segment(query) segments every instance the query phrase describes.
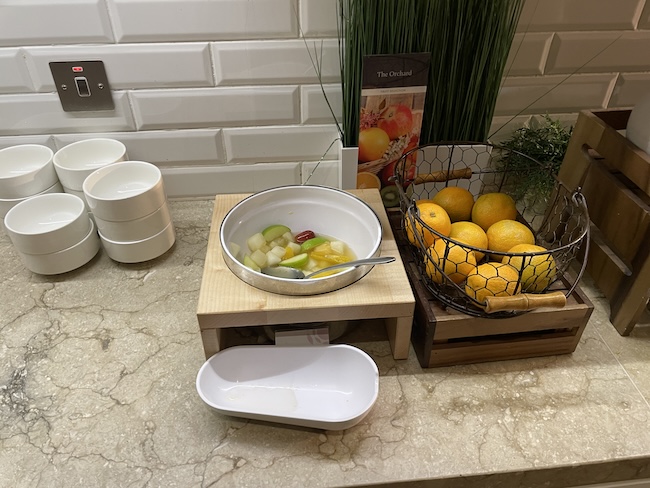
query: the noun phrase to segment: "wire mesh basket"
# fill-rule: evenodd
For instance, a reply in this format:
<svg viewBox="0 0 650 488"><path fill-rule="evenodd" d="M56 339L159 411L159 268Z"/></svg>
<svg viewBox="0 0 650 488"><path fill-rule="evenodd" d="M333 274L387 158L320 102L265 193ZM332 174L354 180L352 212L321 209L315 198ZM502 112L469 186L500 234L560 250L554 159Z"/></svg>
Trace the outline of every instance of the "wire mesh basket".
<svg viewBox="0 0 650 488"><path fill-rule="evenodd" d="M542 191L520 186L527 173L546 171L538 161L510 149L487 143L466 142L434 144L418 147L405 154L395 165L394 178L400 197L400 208L402 215L402 230L407 234L420 277L429 291L443 304L473 316L501 318L522 314L540 307L562 307L573 292L584 272L589 242L589 217L585 199L579 190L569 190L549 172L545 173L546 188ZM516 215L506 225L518 229L524 226L531 232L534 248L527 248L520 252L500 249L489 240L487 246L478 246L472 241L432 227L425 211L427 200L436 201L435 196L445 187L459 187L468 190L476 201L482 196L493 193L508 194L516 204ZM495 235L487 230L486 236Z"/></svg>

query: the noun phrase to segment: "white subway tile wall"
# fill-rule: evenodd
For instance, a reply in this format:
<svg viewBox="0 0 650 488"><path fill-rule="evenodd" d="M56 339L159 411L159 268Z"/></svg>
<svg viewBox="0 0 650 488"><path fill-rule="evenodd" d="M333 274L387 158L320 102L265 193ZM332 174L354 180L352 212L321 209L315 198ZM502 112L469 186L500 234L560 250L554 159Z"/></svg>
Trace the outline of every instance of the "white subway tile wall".
<svg viewBox="0 0 650 488"><path fill-rule="evenodd" d="M113 137L126 143L130 158L152 162L163 169L169 196L209 196L219 193L254 191L276 185L303 183L315 169L310 182L336 184L337 150L327 151L338 135L331 112L341 115L336 9L337 0L5 0L0 10L0 148L23 143L41 143L57 149L77 140L96 136ZM581 109L630 108L650 89L650 0L527 0L513 44L491 131L494 141L502 140L534 116L549 113L570 125ZM113 93L115 111L76 113L62 111L48 62L82 60L103 60ZM325 102L309 53L322 59L321 76L332 108Z"/></svg>

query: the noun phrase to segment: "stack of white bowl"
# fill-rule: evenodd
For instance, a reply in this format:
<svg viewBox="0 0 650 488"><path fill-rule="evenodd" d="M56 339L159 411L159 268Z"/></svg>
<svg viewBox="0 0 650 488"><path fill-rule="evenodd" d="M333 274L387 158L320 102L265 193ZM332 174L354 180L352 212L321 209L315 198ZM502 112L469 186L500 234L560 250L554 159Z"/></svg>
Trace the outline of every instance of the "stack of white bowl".
<svg viewBox="0 0 650 488"><path fill-rule="evenodd" d="M59 182L53 163L53 152L49 147L35 144L27 144L10 147L0 150L0 218L4 219L9 210L19 203L36 195L50 193L62 192L63 188Z"/></svg>
<svg viewBox="0 0 650 488"><path fill-rule="evenodd" d="M105 138L92 138L69 144L58 150L54 155L53 161L56 172L65 192L77 195L85 201L83 190L83 182L91 173L101 167L126 160L127 156L125 145L117 140Z"/></svg>
<svg viewBox="0 0 650 488"><path fill-rule="evenodd" d="M90 210L93 214L102 244L109 257L117 262L132 263L147 261L158 257L171 248L175 241L175 233L169 210L161 173L158 167L150 163L141 161L125 161L118 164L109 165L96 170L86 178L83 184L83 191Z"/></svg>
<svg viewBox="0 0 650 488"><path fill-rule="evenodd" d="M16 205L6 213L4 225L6 231L26 267L35 273L49 275L65 273L84 265L96 255L100 247L99 239L82 199L74 195L63 193L54 193L35 196Z"/></svg>

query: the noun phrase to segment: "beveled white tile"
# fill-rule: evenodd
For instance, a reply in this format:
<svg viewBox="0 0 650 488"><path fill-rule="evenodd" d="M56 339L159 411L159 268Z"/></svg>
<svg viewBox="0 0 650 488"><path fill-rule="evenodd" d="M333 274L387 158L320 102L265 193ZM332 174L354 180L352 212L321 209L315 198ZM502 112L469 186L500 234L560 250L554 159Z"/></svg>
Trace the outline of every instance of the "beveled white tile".
<svg viewBox="0 0 650 488"><path fill-rule="evenodd" d="M646 2L645 1L645 5L642 12L641 12L637 26L638 29L649 29L650 27L650 3Z"/></svg>
<svg viewBox="0 0 650 488"><path fill-rule="evenodd" d="M160 167L203 165L212 165L224 162L223 148L220 130L216 129L198 129L190 130L150 131L126 132L111 132L88 134L71 134L55 135L54 140L58 148L79 140L97 137L115 138L125 144L129 159L151 162Z"/></svg>
<svg viewBox="0 0 650 488"><path fill-rule="evenodd" d="M300 163L270 163L266 164L182 168L163 168L162 171L167 195L171 198L194 197L213 197L218 194L241 193L251 193L279 186L301 183Z"/></svg>
<svg viewBox="0 0 650 488"><path fill-rule="evenodd" d="M19 135L23 134L116 131L134 130L135 126L127 98L126 93L118 91L112 93L115 104L115 110L111 111L83 112L64 112L57 94L47 93L8 95L0 96L0 132L7 135Z"/></svg>
<svg viewBox="0 0 650 488"><path fill-rule="evenodd" d="M299 121L298 94L298 87L279 87L262 87L156 90L139 90L131 93L134 113L138 129L143 130L235 126L280 124L293 123Z"/></svg>
<svg viewBox="0 0 650 488"><path fill-rule="evenodd" d="M524 34L518 33L514 37L506 64L506 68L505 75L510 76L533 75L541 75L546 61L553 36L553 33L528 33Z"/></svg>
<svg viewBox="0 0 650 488"><path fill-rule="evenodd" d="M322 36L337 36L338 0L299 0L300 22L302 33L305 37Z"/></svg>
<svg viewBox="0 0 650 488"><path fill-rule="evenodd" d="M557 33L554 38L551 47L545 72L549 74L562 73L572 73L578 68L581 73L596 72L613 72L648 71L650 64L650 32L644 31L631 32L612 31L608 32L571 32Z"/></svg>
<svg viewBox="0 0 650 488"><path fill-rule="evenodd" d="M612 108L633 107L640 101L643 96L650 92L650 73L623 73L619 75L608 106Z"/></svg>
<svg viewBox="0 0 650 488"><path fill-rule="evenodd" d="M488 136L489 141L495 144L498 144L510 138L515 131L527 125L530 119L530 115L521 115L516 117L508 116L499 116L493 117Z"/></svg>
<svg viewBox="0 0 650 488"><path fill-rule="evenodd" d="M230 42L212 43L212 49L217 85L266 84L301 83L317 83L318 79L314 66L320 64L321 79L325 84L340 80L340 67L337 41L333 39L298 40Z"/></svg>
<svg viewBox="0 0 650 488"><path fill-rule="evenodd" d="M495 115L535 114L549 112L565 113L578 111L586 107L590 107L594 109L606 107L616 79L616 74L577 74L568 78L562 75L557 75L538 77L515 77L506 79L500 91L495 108Z"/></svg>
<svg viewBox="0 0 650 488"><path fill-rule="evenodd" d="M520 18L518 28L518 32L529 32L552 31L634 29L638 21L640 0L539 0L541 1L526 1Z"/></svg>
<svg viewBox="0 0 650 488"><path fill-rule="evenodd" d="M0 48L0 93L9 93L32 92L34 89L29 72L22 56L22 50L17 48Z"/></svg>
<svg viewBox="0 0 650 488"><path fill-rule="evenodd" d="M316 185L335 187L339 187L339 179L340 161L324 161L306 162L302 162L301 180L301 184Z"/></svg>
<svg viewBox="0 0 650 488"><path fill-rule="evenodd" d="M0 46L21 46L45 44L66 44L114 42L107 10L102 0L32 0L28 1L14 0L5 0L0 7Z"/></svg>
<svg viewBox="0 0 650 488"><path fill-rule="evenodd" d="M107 0L108 7L111 12L118 42L184 41L205 40L258 39L293 37L297 36L297 22L294 4L294 0L188 0L178 1L156 0Z"/></svg>
<svg viewBox="0 0 650 488"><path fill-rule="evenodd" d="M53 137L48 135L29 135L25 136L10 136L0 137L0 149L13 146L27 144L37 144L44 145L55 151L57 148Z"/></svg>
<svg viewBox="0 0 650 488"><path fill-rule="evenodd" d="M35 78L36 90L41 91L55 91L55 87L48 63L54 61L88 60L100 60L104 62L108 79L112 89L184 87L214 86L208 43L160 43L158 44L139 44L64 46L49 46L29 47L25 49L28 65Z"/></svg>
<svg viewBox="0 0 650 488"><path fill-rule="evenodd" d="M328 123L333 123L342 120L342 93L340 84L333 84L320 86L321 85L304 85L300 87L301 101L301 119L303 123L311 124ZM323 93L324 88L325 96Z"/></svg>
<svg viewBox="0 0 650 488"><path fill-rule="evenodd" d="M317 161L325 154L324 160L330 160L338 158L334 149L327 150L338 137L338 133L334 125L314 125L312 126L297 126L254 128L242 128L224 129L224 142L228 163L248 163L294 161Z"/></svg>

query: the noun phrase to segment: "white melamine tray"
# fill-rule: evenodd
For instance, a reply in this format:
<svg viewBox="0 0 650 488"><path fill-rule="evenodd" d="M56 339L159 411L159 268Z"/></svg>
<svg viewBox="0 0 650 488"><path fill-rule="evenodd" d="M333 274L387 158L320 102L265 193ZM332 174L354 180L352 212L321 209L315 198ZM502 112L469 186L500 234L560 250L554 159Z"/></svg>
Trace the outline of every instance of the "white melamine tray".
<svg viewBox="0 0 650 488"><path fill-rule="evenodd" d="M196 387L203 401L222 414L254 419L329 430L341 430L351 427L363 419L377 399L379 383L377 366L367 354L359 349L348 345L296 346L256 346L234 346L219 352L206 361L197 375Z"/></svg>

